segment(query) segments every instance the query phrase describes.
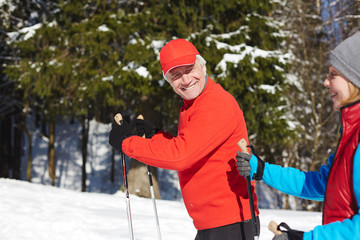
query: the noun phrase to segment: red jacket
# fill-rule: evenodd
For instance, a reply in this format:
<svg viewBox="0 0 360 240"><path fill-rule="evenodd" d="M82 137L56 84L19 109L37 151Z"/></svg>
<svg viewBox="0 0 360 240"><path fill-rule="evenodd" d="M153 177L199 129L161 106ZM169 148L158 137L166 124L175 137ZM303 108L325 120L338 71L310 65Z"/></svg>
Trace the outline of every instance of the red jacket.
<svg viewBox="0 0 360 240"><path fill-rule="evenodd" d="M236 143L242 138L248 139L246 126L243 114L234 98L219 85L208 78L204 91L195 99L190 101L184 100L184 104L180 111L177 137L161 132L156 134L150 139L145 139L137 136L133 136L124 140L122 147L125 154L146 164L162 168L177 170L183 199L188 212L198 230L213 228L251 219L251 215L245 178L239 175L236 165L236 153L239 149ZM258 214L256 193L253 193L256 216ZM252 184L254 189L254 180Z"/></svg>
<svg viewBox="0 0 360 240"><path fill-rule="evenodd" d="M332 222L339 221L353 217L358 211L358 207L354 192L353 174L360 174L353 172L354 160L355 151L359 144L360 130L360 101L355 104L343 108L341 109L342 127L341 125L342 133L328 177L324 202L323 219L323 224L327 224Z"/></svg>

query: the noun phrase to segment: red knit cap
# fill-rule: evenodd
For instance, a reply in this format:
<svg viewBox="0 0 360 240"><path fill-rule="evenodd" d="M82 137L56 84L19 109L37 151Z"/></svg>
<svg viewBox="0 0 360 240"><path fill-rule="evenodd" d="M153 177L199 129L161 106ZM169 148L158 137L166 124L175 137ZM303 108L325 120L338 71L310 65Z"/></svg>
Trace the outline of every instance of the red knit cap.
<svg viewBox="0 0 360 240"><path fill-rule="evenodd" d="M190 65L195 63L196 59L196 55L200 55L198 51L193 44L186 40L182 39L177 39L169 42L161 49L160 54L160 62L164 77L168 72L168 71L178 66L185 65Z"/></svg>

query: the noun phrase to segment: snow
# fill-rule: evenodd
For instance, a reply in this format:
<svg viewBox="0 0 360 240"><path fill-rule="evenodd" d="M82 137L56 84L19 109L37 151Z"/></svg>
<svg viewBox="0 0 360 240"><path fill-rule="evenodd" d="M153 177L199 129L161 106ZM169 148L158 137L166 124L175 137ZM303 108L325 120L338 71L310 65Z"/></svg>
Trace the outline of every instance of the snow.
<svg viewBox="0 0 360 240"><path fill-rule="evenodd" d="M98 30L102 32L105 32L112 31L104 24L100 26L99 25Z"/></svg>
<svg viewBox="0 0 360 240"><path fill-rule="evenodd" d="M10 32L6 34L10 37L10 42L15 42L20 34L24 34L24 36L22 40L26 40L33 37L34 36L37 29L41 28L42 24L41 22L30 27L25 27L20 30L16 32Z"/></svg>
<svg viewBox="0 0 360 240"><path fill-rule="evenodd" d="M276 86L274 86L266 84L263 84L261 85L257 88L264 90L268 92L268 93L275 94L276 90Z"/></svg>
<svg viewBox="0 0 360 240"><path fill-rule="evenodd" d="M246 56L250 56L250 62L255 65L255 59L258 57L264 58L271 57L278 57L280 62L281 62L285 63L287 58L289 57L288 55L284 54L277 50L273 51L267 51L260 49L256 47L249 46L245 44L241 44L233 46L217 41L215 41L217 45L217 49L225 49L230 50L237 53L225 53L222 60L217 64L216 69L220 70L224 73L220 74L220 76L226 76L225 71L226 73L227 67L227 63L233 63L237 66Z"/></svg>
<svg viewBox="0 0 360 240"><path fill-rule="evenodd" d="M85 193L23 181L6 179L0 179L0 204L1 208L0 227L0 233L1 239L14 240L30 240L34 239L41 240L65 240L110 240L114 239L121 240L130 239L126 210L126 195L122 192L117 192L113 194L93 193ZM193 240L196 234L196 230L193 226L182 201L156 200L162 239L167 240ZM260 219L261 227L260 240L271 239L273 234L266 228L271 219L278 223L284 221L292 228L306 231L321 223L321 213L280 210L260 209ZM157 233L152 200L130 195L130 202L135 240L149 240L157 239Z"/></svg>
<svg viewBox="0 0 360 240"><path fill-rule="evenodd" d="M116 156L115 179L112 184L109 179L111 149L107 142L110 129L110 124L99 123L94 120L90 121L87 170L87 192L80 192L81 186L81 172L80 135L81 131L78 123L68 123L63 120L57 122L56 131L56 160L57 166L55 187L51 186L47 168L47 148L48 140L34 125L30 118L28 124L32 134L33 147L32 174L32 183L25 181L27 151L25 146L22 163L22 180L0 179L0 239L13 240L45 240L49 239L58 240L66 239L71 240L107 240L116 239L121 240L130 239L126 210L126 194L119 190L122 182L120 159ZM196 231L182 201L176 171L158 169L159 185L162 200L156 200L162 239L181 240L194 239ZM264 209L260 208L260 217L261 227L260 240L271 239L273 234L266 228L271 219L278 223L284 221L292 228L302 230L310 230L321 223L321 213L297 211ZM156 223L152 200L130 195L130 201L134 232L136 240L157 239ZM257 192L259 199L259 206L266 208L274 207L275 194L266 184L257 184Z"/></svg>
<svg viewBox="0 0 360 240"><path fill-rule="evenodd" d="M130 71L133 70L139 75L145 78L148 78L148 76L151 80L151 77L148 71L145 67L141 66L138 66L135 62L131 61L133 62L128 63L128 65L123 67L122 70L126 71Z"/></svg>

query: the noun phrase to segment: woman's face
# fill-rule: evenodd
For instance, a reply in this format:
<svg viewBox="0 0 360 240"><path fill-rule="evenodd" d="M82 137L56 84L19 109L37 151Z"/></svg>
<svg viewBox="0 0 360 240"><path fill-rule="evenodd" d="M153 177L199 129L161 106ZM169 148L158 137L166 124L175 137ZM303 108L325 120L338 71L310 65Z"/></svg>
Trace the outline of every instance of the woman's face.
<svg viewBox="0 0 360 240"><path fill-rule="evenodd" d="M339 110L342 106L341 102L345 101L346 100L350 97L350 90L348 82L348 80L337 71L334 67L330 66L329 69L329 73L327 77L324 81L324 86L328 88L333 102L333 109L335 110Z"/></svg>

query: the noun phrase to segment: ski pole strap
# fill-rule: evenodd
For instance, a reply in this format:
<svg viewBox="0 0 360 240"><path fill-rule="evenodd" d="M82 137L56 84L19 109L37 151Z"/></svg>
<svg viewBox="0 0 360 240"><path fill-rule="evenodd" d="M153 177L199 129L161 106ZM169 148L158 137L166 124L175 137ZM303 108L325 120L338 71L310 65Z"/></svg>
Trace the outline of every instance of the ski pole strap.
<svg viewBox="0 0 360 240"><path fill-rule="evenodd" d="M277 226L277 230L283 232L283 233L287 233L289 240L302 240L304 232L302 231L291 229L284 221Z"/></svg>
<svg viewBox="0 0 360 240"><path fill-rule="evenodd" d="M265 166L265 162L259 157L255 151L255 149L253 145L249 145L246 147L250 147L252 153L257 159L257 167L256 172L253 176L252 179L257 180L262 180L262 178Z"/></svg>

